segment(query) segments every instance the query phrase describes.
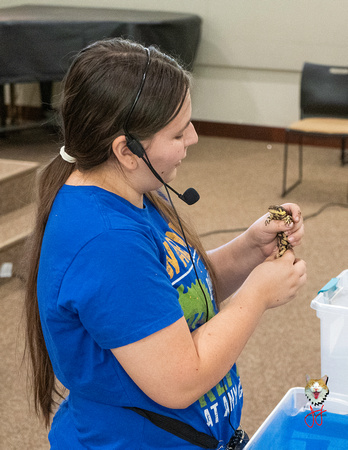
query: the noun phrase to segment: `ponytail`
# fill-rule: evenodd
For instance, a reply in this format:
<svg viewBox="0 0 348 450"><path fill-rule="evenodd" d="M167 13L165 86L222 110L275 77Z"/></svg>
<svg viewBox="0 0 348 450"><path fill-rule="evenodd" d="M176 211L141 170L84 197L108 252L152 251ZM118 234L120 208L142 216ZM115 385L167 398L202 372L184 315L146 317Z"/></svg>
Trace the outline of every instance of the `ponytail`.
<svg viewBox="0 0 348 450"><path fill-rule="evenodd" d="M56 381L51 362L48 354L43 335L39 312L37 297L37 280L41 246L46 225L52 205L58 191L64 184L74 169L74 165L66 162L58 155L42 172L39 178L37 203L38 201L36 222L34 230L28 241L28 263L26 277L26 289L24 307L24 311L26 322L26 343L25 352L29 358L30 368L28 375L31 381L31 386L34 396L34 402L35 410L38 415L42 414L46 426L48 428L54 402L54 395L56 394L61 397L56 387Z"/></svg>

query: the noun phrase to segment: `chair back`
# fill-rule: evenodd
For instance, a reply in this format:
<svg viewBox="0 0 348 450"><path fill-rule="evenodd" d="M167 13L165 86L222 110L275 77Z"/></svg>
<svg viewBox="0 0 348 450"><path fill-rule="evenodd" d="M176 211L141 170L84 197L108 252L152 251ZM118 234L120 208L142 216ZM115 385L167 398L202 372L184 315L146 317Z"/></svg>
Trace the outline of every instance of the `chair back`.
<svg viewBox="0 0 348 450"><path fill-rule="evenodd" d="M301 119L312 117L321 117L348 118L348 67L323 65L309 63L305 62L302 70L300 103L301 109Z"/></svg>

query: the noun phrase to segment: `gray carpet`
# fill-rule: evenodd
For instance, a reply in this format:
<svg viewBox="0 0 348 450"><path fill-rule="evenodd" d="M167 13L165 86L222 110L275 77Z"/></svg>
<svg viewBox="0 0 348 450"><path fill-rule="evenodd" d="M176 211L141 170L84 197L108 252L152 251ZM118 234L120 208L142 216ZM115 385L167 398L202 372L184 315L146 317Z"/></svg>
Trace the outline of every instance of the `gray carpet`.
<svg viewBox="0 0 348 450"><path fill-rule="evenodd" d="M280 196L282 173L282 144L268 145L264 142L202 137L197 145L188 151L188 156L180 170L173 187L180 191L192 186L200 192L201 199L196 205L188 206L175 202L184 216L188 215L200 234L219 231L202 238L207 249L220 245L239 234L230 230L246 227L267 211L269 205L290 201L298 203L305 217L306 235L302 246L296 254L307 261L308 281L295 300L286 306L266 312L258 328L246 346L238 362L243 384L244 396L243 426L251 436L290 388L305 385L305 377L307 373L314 377L325 375L320 373L320 322L310 304L319 289L328 281L348 267L348 241L347 237L348 209L337 206L328 207L315 217L309 217L329 202L347 204L348 165L341 167L339 149L306 148L304 156L304 182L283 200ZM29 449L41 450L48 449L46 431L38 421L28 405L23 367L21 363L23 344L21 328L22 287L19 280L13 279L0 288L1 309L0 322L0 333L2 345L0 351L0 450ZM20 159L43 162L59 150L57 138L44 131L36 132L32 131L14 135L0 141L0 158ZM295 165L291 168L293 179L296 175ZM291 159L295 162L295 147Z"/></svg>

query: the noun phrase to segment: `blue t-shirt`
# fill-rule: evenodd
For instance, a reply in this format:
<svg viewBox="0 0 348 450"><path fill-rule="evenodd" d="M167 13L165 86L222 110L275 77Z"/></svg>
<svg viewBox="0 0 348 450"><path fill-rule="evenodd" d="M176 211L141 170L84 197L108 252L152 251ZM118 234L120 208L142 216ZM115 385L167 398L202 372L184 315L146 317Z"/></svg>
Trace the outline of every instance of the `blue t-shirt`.
<svg viewBox="0 0 348 450"><path fill-rule="evenodd" d="M46 344L56 376L69 391L69 395L60 406L54 418L49 437L52 449L176 449L192 449L197 447L155 426L151 422L125 407L138 407L181 420L198 430L210 434L226 444L234 433L229 421L235 429L239 426L243 399L243 393L235 365L219 384L186 409L172 410L159 405L146 396L129 377L110 350L139 340L172 324L184 315L191 331L203 324L217 312L210 281L203 263L193 248L192 254L207 302L198 283L185 243L145 197L143 210L136 207L117 195L93 186L74 187L65 185L56 196L45 231L41 253L38 280L38 296L41 321Z"/></svg>

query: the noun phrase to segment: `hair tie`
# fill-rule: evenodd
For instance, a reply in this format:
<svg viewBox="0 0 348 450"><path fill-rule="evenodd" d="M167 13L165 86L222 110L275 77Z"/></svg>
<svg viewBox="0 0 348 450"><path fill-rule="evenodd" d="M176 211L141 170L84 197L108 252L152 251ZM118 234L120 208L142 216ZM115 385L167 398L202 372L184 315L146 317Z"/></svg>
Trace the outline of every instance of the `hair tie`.
<svg viewBox="0 0 348 450"><path fill-rule="evenodd" d="M62 146L60 150L60 154L63 160L69 163L76 163L76 158L73 157L66 153L65 148L65 146Z"/></svg>

